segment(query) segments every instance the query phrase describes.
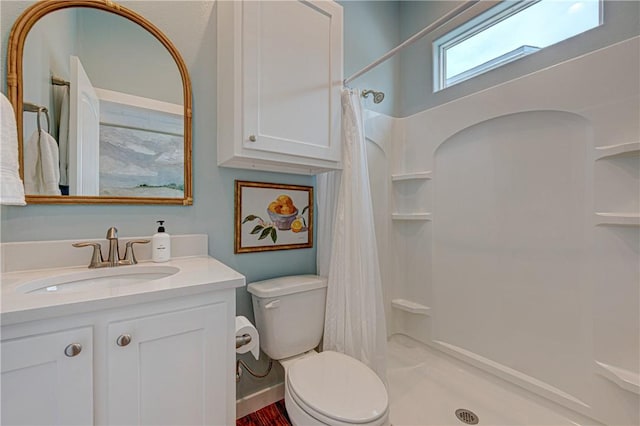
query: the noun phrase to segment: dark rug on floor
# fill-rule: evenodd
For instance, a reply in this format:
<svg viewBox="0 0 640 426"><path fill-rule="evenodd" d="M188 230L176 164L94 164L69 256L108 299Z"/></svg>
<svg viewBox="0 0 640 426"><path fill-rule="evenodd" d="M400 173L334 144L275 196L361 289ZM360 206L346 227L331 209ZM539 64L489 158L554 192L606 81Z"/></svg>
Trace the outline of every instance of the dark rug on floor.
<svg viewBox="0 0 640 426"><path fill-rule="evenodd" d="M286 412L284 400L280 400L280 401L265 407L255 412L236 420L236 426L291 426L287 412Z"/></svg>

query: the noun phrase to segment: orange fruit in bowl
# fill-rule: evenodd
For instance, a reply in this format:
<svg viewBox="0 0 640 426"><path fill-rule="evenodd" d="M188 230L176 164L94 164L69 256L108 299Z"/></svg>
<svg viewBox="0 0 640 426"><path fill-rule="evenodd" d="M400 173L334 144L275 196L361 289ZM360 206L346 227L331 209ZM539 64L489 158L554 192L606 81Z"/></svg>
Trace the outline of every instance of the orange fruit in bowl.
<svg viewBox="0 0 640 426"><path fill-rule="evenodd" d="M297 233L302 231L304 226L303 225L302 221L299 219L295 219L291 224L291 230L295 233Z"/></svg>
<svg viewBox="0 0 640 426"><path fill-rule="evenodd" d="M280 207L280 204L274 201L275 202L271 202L268 207L268 210L275 213L277 212L278 207Z"/></svg>
<svg viewBox="0 0 640 426"><path fill-rule="evenodd" d="M277 197L276 201L280 203L281 204L293 204L291 199L289 196L285 195L281 195Z"/></svg>
<svg viewBox="0 0 640 426"><path fill-rule="evenodd" d="M287 204L283 205L282 205L280 209L280 214L284 215L288 215L294 213L294 209L292 207Z"/></svg>

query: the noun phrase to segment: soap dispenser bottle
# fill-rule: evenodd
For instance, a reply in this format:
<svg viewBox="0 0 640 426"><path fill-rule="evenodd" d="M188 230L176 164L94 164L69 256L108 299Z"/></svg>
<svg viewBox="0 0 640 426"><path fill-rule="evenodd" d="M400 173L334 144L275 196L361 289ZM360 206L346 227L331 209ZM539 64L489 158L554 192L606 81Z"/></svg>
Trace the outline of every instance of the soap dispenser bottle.
<svg viewBox="0 0 640 426"><path fill-rule="evenodd" d="M157 233L152 236L152 260L157 263L169 261L171 256L171 242L170 235L165 232L164 221L162 220L157 221L160 225L158 228Z"/></svg>

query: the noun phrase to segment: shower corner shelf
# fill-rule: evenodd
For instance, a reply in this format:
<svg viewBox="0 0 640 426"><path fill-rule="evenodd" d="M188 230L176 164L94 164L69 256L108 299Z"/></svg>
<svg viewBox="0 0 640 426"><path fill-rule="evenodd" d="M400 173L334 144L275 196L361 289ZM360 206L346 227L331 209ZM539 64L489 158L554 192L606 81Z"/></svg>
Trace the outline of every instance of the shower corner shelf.
<svg viewBox="0 0 640 426"><path fill-rule="evenodd" d="M431 221L431 213L392 213L392 220L397 221Z"/></svg>
<svg viewBox="0 0 640 426"><path fill-rule="evenodd" d="M596 372L602 376L613 382L620 387L626 390L634 393L640 395L640 374L633 372L601 362L595 361Z"/></svg>
<svg viewBox="0 0 640 426"><path fill-rule="evenodd" d="M421 304L403 299L394 299L390 302L392 307L410 313L419 315L430 316L431 308Z"/></svg>
<svg viewBox="0 0 640 426"><path fill-rule="evenodd" d="M622 156L632 155L636 155L640 154L640 142L630 142L621 144L598 147L595 148L596 160L607 158Z"/></svg>
<svg viewBox="0 0 640 426"><path fill-rule="evenodd" d="M595 221L596 225L615 225L636 226L640 226L640 214L636 213L625 213L603 212L596 212L595 215Z"/></svg>
<svg viewBox="0 0 640 426"><path fill-rule="evenodd" d="M391 177L392 182L402 182L416 180L428 180L432 179L432 171L421 171L423 172L404 173L396 174L392 174Z"/></svg>

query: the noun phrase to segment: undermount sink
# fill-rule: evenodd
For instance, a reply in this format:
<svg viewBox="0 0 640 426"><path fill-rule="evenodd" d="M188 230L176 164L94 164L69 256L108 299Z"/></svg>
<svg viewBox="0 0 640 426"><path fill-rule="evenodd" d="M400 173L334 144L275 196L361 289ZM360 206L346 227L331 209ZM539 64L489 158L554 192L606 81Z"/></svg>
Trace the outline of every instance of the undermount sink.
<svg viewBox="0 0 640 426"><path fill-rule="evenodd" d="M15 291L23 294L68 292L83 291L98 287L103 288L109 288L142 283L165 278L175 274L180 271L179 267L160 265L136 265L83 270L85 271L64 274L28 281L18 286Z"/></svg>

